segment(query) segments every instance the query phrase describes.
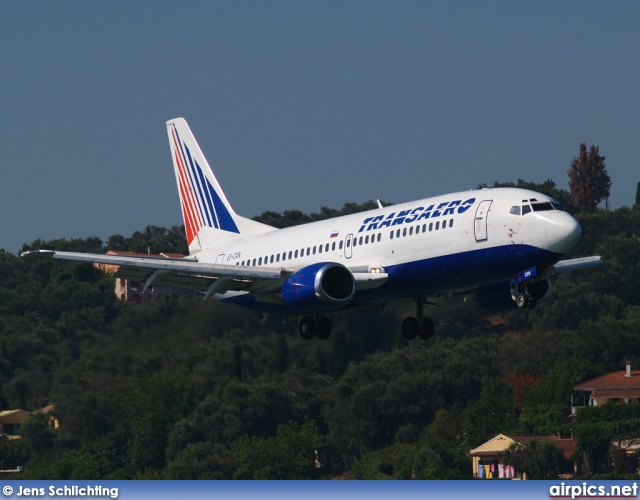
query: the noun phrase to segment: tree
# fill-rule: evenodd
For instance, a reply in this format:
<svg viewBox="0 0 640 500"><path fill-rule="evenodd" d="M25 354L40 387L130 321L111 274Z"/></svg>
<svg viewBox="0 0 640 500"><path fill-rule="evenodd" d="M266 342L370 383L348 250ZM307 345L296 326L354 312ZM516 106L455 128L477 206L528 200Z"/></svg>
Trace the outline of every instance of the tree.
<svg viewBox="0 0 640 500"><path fill-rule="evenodd" d="M570 192L576 205L580 212L585 213L594 213L598 204L610 195L611 181L607 172L605 164L605 157L600 155L598 146L592 145L588 152L585 143L581 143L579 155L574 158L568 171Z"/></svg>
<svg viewBox="0 0 640 500"><path fill-rule="evenodd" d="M565 458L562 450L550 441L539 443L534 439L523 445L514 444L507 451L504 459L505 463L516 466L515 468L526 473L529 479L556 479L562 473L570 469L570 465Z"/></svg>
<svg viewBox="0 0 640 500"><path fill-rule="evenodd" d="M517 426L516 411L512 388L501 380L494 379L488 381L482 388L478 399L467 406L462 415L463 426L467 439L467 447L474 448L499 433L507 432Z"/></svg>
<svg viewBox="0 0 640 500"><path fill-rule="evenodd" d="M640 182L638 182L637 184L636 193L634 209L640 209ZM1 254L1 250L0 252Z"/></svg>
<svg viewBox="0 0 640 500"><path fill-rule="evenodd" d="M587 466L588 472L592 474L597 472L597 467L604 459L609 452L611 436L606 424L594 422L576 425L576 434L578 450Z"/></svg>
<svg viewBox="0 0 640 500"><path fill-rule="evenodd" d="M286 425L279 425L276 438L245 437L239 440L234 449L234 457L237 467L234 477L241 479L311 479L315 473L315 457L314 450L322 441L318 434L317 428L314 421L305 423L301 426L291 421Z"/></svg>

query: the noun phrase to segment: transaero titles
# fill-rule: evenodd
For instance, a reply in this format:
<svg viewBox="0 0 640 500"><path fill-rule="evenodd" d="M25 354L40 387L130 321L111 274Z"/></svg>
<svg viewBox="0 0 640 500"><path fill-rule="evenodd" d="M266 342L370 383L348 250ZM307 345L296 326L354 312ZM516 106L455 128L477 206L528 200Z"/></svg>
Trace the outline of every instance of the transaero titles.
<svg viewBox="0 0 640 500"><path fill-rule="evenodd" d="M383 228L421 220L425 219L464 213L471 207L476 200L474 197L463 202L460 200L447 201L440 203L436 208L433 204L428 207L418 207L411 209L392 213L387 216L381 215L365 218L358 232L377 230Z"/></svg>
<svg viewBox="0 0 640 500"><path fill-rule="evenodd" d="M93 486L80 486L76 485L66 486L52 486L45 488L26 488L21 485L16 493L17 497L41 497L47 495L51 497L108 497L113 499L118 498L119 492L119 488L107 488L99 485Z"/></svg>

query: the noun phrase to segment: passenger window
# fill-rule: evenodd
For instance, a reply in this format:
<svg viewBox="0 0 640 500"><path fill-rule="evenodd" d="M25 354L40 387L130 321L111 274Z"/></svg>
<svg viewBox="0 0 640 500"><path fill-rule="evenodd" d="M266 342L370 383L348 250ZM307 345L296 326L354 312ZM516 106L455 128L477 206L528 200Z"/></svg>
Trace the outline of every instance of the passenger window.
<svg viewBox="0 0 640 500"><path fill-rule="evenodd" d="M454 220L452 218L449 222L449 227L451 228L453 225Z"/></svg>
<svg viewBox="0 0 640 500"><path fill-rule="evenodd" d="M512 206L510 209L510 214L517 215L519 216L520 214L520 206Z"/></svg>
<svg viewBox="0 0 640 500"><path fill-rule="evenodd" d="M309 257L310 253L311 250L309 246L307 249L307 257L308 255Z"/></svg>
<svg viewBox="0 0 640 500"><path fill-rule="evenodd" d="M405 227L403 230L403 237L406 237L407 233L407 229Z"/></svg>
<svg viewBox="0 0 640 500"><path fill-rule="evenodd" d="M336 249L336 244L335 240L332 244L332 251L335 251Z"/></svg>
<svg viewBox="0 0 640 500"><path fill-rule="evenodd" d="M270 257L270 263L273 263L274 261L274 257L272 254Z"/></svg>
<svg viewBox="0 0 640 500"><path fill-rule="evenodd" d="M329 244L328 242L325 246L325 252L328 252L329 250Z"/></svg>
<svg viewBox="0 0 640 500"><path fill-rule="evenodd" d="M262 265L262 257L260 257L258 261L258 264L259 266Z"/></svg>
<svg viewBox="0 0 640 500"><path fill-rule="evenodd" d="M297 260L298 257L298 250L296 250L294 255Z"/></svg>
<svg viewBox="0 0 640 500"><path fill-rule="evenodd" d="M318 247L314 246L312 250L313 255L317 254L316 253L316 248Z"/></svg>
<svg viewBox="0 0 640 500"><path fill-rule="evenodd" d="M436 222L435 230L438 230L439 228L439 221Z"/></svg>
<svg viewBox="0 0 640 500"><path fill-rule="evenodd" d="M445 229L447 226L447 222L448 221L444 220L442 225L442 229Z"/></svg>
<svg viewBox="0 0 640 500"><path fill-rule="evenodd" d="M422 232L425 233L426 231L426 224L423 224L422 228Z"/></svg>
<svg viewBox="0 0 640 500"><path fill-rule="evenodd" d="M347 246L348 249L351 245L351 240L347 240L346 246Z"/></svg>
<svg viewBox="0 0 640 500"><path fill-rule="evenodd" d="M342 250L343 246L343 241L340 241L339 244L339 249Z"/></svg>
<svg viewBox="0 0 640 500"><path fill-rule="evenodd" d="M289 251L289 254L288 257L290 261L292 258L292 251Z"/></svg>
<svg viewBox="0 0 640 500"><path fill-rule="evenodd" d="M365 238L365 244L368 244L369 242L369 238L368 234Z"/></svg>
<svg viewBox="0 0 640 500"><path fill-rule="evenodd" d="M394 237L394 233L392 230L390 233L390 239L393 239Z"/></svg>
<svg viewBox="0 0 640 500"><path fill-rule="evenodd" d="M362 235L359 239L359 245L362 245L363 243L363 239Z"/></svg>
<svg viewBox="0 0 640 500"><path fill-rule="evenodd" d="M323 246L321 245L320 244L318 249L319 253L322 253L323 249Z"/></svg>
<svg viewBox="0 0 640 500"><path fill-rule="evenodd" d="M410 237L413 233L413 227L410 227L409 232Z"/></svg>
<svg viewBox="0 0 640 500"><path fill-rule="evenodd" d="M255 267L256 265L256 260L254 257L252 265Z"/></svg>
<svg viewBox="0 0 640 500"><path fill-rule="evenodd" d="M396 237L399 238L400 236L400 230L399 228L396 232Z"/></svg>
<svg viewBox="0 0 640 500"><path fill-rule="evenodd" d="M358 243L358 239L356 238L354 238L353 241L353 246L356 247Z"/></svg>
<svg viewBox="0 0 640 500"><path fill-rule="evenodd" d="M381 233L378 233L377 237L377 241L380 242L381 240Z"/></svg>
<svg viewBox="0 0 640 500"><path fill-rule="evenodd" d="M531 207L528 205L523 205L522 208L522 214L523 216L531 212Z"/></svg>
<svg viewBox="0 0 640 500"><path fill-rule="evenodd" d="M433 223L430 223L429 226L429 231L431 232L433 229Z"/></svg>

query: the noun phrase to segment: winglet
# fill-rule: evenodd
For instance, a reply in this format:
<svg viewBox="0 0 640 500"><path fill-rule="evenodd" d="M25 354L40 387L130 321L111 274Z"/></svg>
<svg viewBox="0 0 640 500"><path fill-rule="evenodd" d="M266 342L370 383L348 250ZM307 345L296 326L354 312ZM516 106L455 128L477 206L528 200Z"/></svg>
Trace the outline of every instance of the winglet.
<svg viewBox="0 0 640 500"><path fill-rule="evenodd" d="M53 258L55 253L55 251L51 250L32 250L30 251L26 251L22 253L21 252L21 257L33 256L43 258Z"/></svg>

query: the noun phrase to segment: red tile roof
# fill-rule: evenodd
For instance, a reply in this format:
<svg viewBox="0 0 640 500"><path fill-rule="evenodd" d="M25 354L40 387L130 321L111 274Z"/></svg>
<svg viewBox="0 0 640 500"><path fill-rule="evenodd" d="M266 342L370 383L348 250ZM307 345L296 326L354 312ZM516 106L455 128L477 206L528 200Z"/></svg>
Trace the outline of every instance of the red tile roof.
<svg viewBox="0 0 640 500"><path fill-rule="evenodd" d="M605 375L585 382L574 387L575 390L582 390L584 391L602 389L610 390L623 389L636 389L640 390L640 370L635 370L631 371L631 377L626 377L626 370L614 372Z"/></svg>

